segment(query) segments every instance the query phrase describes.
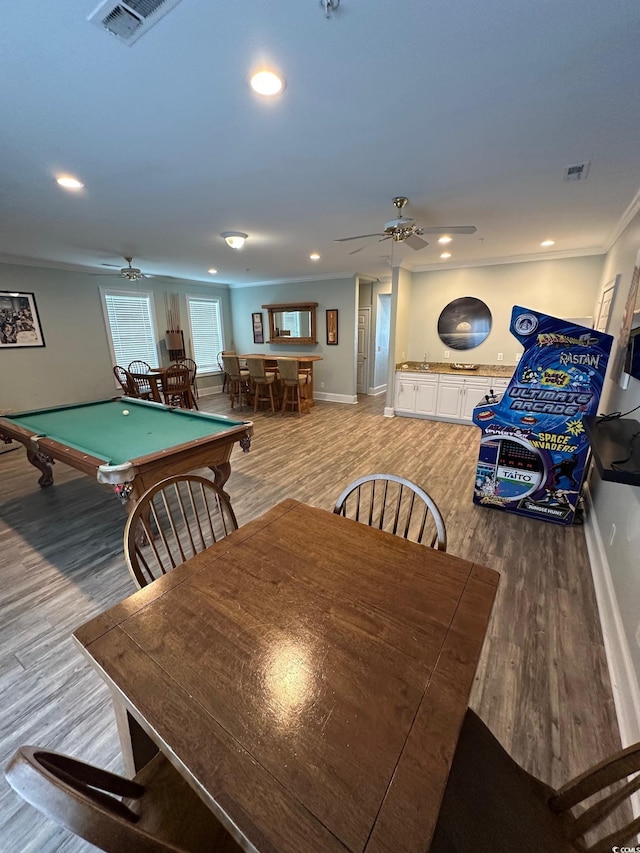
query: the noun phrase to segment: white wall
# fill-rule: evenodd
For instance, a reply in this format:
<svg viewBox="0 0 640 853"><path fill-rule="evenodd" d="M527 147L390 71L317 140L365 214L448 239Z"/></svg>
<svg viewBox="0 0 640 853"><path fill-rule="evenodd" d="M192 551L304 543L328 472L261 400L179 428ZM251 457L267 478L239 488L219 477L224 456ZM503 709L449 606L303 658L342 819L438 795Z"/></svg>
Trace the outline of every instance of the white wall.
<svg viewBox="0 0 640 853"><path fill-rule="evenodd" d="M231 291L231 300L233 320L233 348L239 353L259 352L276 356L297 353L320 355L323 360L314 364L314 392L316 396L328 395L351 402L356 396L355 360L357 284L355 278L321 281L308 281L262 286L237 288ZM318 302L316 312L318 344L314 345L291 345L253 344L252 312L262 311L266 342L269 330L267 311L261 305L305 301ZM326 309L338 309L338 345L326 345Z"/></svg>
<svg viewBox="0 0 640 853"><path fill-rule="evenodd" d="M180 297L181 322L188 348L188 325L185 294L218 296L221 300L224 314L230 315L228 288L149 278L132 285L116 276L107 276L17 265L0 264L0 290L34 292L46 346L42 348L3 349L0 353L0 411L18 411L105 398L117 394L99 286L122 290L141 290L153 292L158 334L161 353L166 356L164 337L166 322L164 292L178 293ZM198 383L199 388L219 383L218 377L201 377Z"/></svg>
<svg viewBox="0 0 640 853"><path fill-rule="evenodd" d="M509 331L511 308L517 304L558 317L574 318L592 315L596 295L600 285L604 255L577 258L455 269L446 269L413 274L406 360L422 361L425 351L429 361L443 362L446 346L437 335L437 323L440 313L451 300L466 296L476 297L486 303L493 316L492 330L484 342L472 350L458 351L450 350L450 360L496 365L498 353L502 351L504 364L514 364L522 348Z"/></svg>
<svg viewBox="0 0 640 853"><path fill-rule="evenodd" d="M638 682L640 682L640 487L601 481L595 472L590 483L594 509L622 623ZM640 248L640 215L638 213L607 255L601 278L602 283L610 281L619 273L621 280L609 320L608 332L618 335L634 268ZM630 378L628 390L624 390L607 378L601 400L600 412L626 412L640 405L640 381ZM640 421L640 409L628 416ZM613 542L609 544L613 524L617 528Z"/></svg>

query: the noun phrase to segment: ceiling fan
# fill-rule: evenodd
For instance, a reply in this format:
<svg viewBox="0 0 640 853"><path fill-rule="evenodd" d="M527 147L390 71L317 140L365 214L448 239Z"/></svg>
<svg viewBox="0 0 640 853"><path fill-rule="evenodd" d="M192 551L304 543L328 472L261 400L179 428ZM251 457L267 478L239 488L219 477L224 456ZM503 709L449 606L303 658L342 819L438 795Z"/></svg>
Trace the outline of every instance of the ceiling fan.
<svg viewBox="0 0 640 853"><path fill-rule="evenodd" d="M131 282L135 282L142 278L147 278L152 276L143 273L140 269L132 266L133 257L125 256L124 260L128 262L128 266L120 269L119 271L120 277L124 278ZM117 269L116 265L104 263L100 264L103 266Z"/></svg>
<svg viewBox="0 0 640 853"><path fill-rule="evenodd" d="M459 234L473 234L477 230L475 226L435 226L423 227L417 226L413 218L403 216L402 212L408 201L407 197L399 196L393 198L392 202L397 211L397 217L384 224L382 232L336 239L334 242L344 242L372 237L381 237L380 242L391 238L394 242L405 243L415 250L420 250L429 244L421 238L423 234L438 234L442 235ZM367 247L364 245L349 254L354 254Z"/></svg>

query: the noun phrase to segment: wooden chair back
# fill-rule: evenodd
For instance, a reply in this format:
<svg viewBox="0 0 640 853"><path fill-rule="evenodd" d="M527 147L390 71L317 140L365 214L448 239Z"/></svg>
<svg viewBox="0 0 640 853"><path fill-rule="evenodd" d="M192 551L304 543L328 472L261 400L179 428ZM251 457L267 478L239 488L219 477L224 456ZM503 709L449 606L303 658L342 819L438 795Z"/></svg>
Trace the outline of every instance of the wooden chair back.
<svg viewBox="0 0 640 853"><path fill-rule="evenodd" d="M270 403L272 412L275 413L275 404L273 394L273 386L275 379L275 371L266 371L264 359L258 358L247 358L246 363L250 378L253 385L254 401L254 411L258 410L259 402L264 401Z"/></svg>
<svg viewBox="0 0 640 853"><path fill-rule="evenodd" d="M170 477L153 486L143 494L127 521L124 533L124 552L128 568L136 584L142 587L194 556L238 528L238 524L229 500L222 490L211 481L201 476L189 474Z"/></svg>
<svg viewBox="0 0 640 853"><path fill-rule="evenodd" d="M153 397L152 389L150 383L141 375L132 373L128 371L128 375L130 384L130 395L139 398L149 400Z"/></svg>
<svg viewBox="0 0 640 853"><path fill-rule="evenodd" d="M149 364L144 361L140 360L134 360L129 364L128 368L129 372L134 373L149 373L151 369Z"/></svg>
<svg viewBox="0 0 640 853"><path fill-rule="evenodd" d="M177 363L186 366L189 371L189 379L192 391L196 399L198 397L197 384L196 380L197 374L197 363L192 358L185 357L178 360Z"/></svg>
<svg viewBox="0 0 640 853"><path fill-rule="evenodd" d="M137 396L137 390L132 388L133 381L128 371L123 367L119 365L115 365L113 368L113 372L125 395L133 396Z"/></svg>
<svg viewBox="0 0 640 853"><path fill-rule="evenodd" d="M346 487L337 499L333 512L413 541L446 551L446 530L443 518L436 504L425 490L408 480L391 474L372 474L358 478Z"/></svg>
<svg viewBox="0 0 640 853"><path fill-rule="evenodd" d="M612 849L623 849L640 830L640 817L634 818L629 799L640 787L640 743L620 751L556 791L526 771L515 762L478 716L469 708L463 723L429 853L500 853L518 849L559 853L611 853ZM586 809L574 815L573 806L585 805ZM620 786L612 787L632 774L637 775Z"/></svg>
<svg viewBox="0 0 640 853"><path fill-rule="evenodd" d="M69 756L32 746L22 746L13 755L5 772L9 784L28 802L51 819L107 853L134 851L138 853L200 853L205 850L232 853L241 849L187 783L160 752L131 780L82 762Z"/></svg>
<svg viewBox="0 0 640 853"><path fill-rule="evenodd" d="M298 364L295 360L281 359L277 359L278 371L281 380L284 384L291 385L295 385L300 383L304 384L307 380L307 373L299 370Z"/></svg>
<svg viewBox="0 0 640 853"><path fill-rule="evenodd" d="M163 373L161 377L162 389L164 400L167 405L177 405L186 408L198 408L197 404L191 392L191 385L189 371L188 367L182 364L172 364Z"/></svg>

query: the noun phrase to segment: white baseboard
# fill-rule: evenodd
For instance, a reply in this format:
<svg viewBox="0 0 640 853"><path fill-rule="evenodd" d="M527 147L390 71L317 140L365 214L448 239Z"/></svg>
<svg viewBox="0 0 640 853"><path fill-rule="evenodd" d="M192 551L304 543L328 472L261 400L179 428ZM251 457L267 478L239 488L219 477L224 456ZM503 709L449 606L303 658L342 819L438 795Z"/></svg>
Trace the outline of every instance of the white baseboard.
<svg viewBox="0 0 640 853"><path fill-rule="evenodd" d="M586 485L583 492L587 504L584 528L600 619L622 745L625 747L640 741L640 691L626 635L624 630L604 545L588 487ZM640 808L640 804L636 803L636 809Z"/></svg>
<svg viewBox="0 0 640 853"><path fill-rule="evenodd" d="M383 413L384 417L395 417L396 413L393 407L385 407L384 411Z"/></svg>
<svg viewBox="0 0 640 853"><path fill-rule="evenodd" d="M368 391L368 395L373 396L379 396L386 393L387 387L386 383L383 385L370 387Z"/></svg>
<svg viewBox="0 0 640 853"><path fill-rule="evenodd" d="M222 393L222 385L218 386L210 386L198 389L198 396L209 396L218 395Z"/></svg>
<svg viewBox="0 0 640 853"><path fill-rule="evenodd" d="M357 404L357 395L352 395L336 394L325 392L314 391L313 399L319 401L325 401L349 404Z"/></svg>

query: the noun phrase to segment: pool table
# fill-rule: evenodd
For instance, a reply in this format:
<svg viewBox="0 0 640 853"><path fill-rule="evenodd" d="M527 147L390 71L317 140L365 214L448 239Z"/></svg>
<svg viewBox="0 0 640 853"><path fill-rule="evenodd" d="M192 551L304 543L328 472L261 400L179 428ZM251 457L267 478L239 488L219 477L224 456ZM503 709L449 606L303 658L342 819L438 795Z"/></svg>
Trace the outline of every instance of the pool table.
<svg viewBox="0 0 640 853"><path fill-rule="evenodd" d="M13 439L25 445L28 460L43 473L38 482L42 488L53 484L52 464L57 459L111 486L130 512L145 490L168 476L185 473L205 466L211 468L216 482L222 489L230 474L230 455L236 441L246 453L250 449L253 423L123 396L111 399L0 416L0 438L6 441Z"/></svg>

